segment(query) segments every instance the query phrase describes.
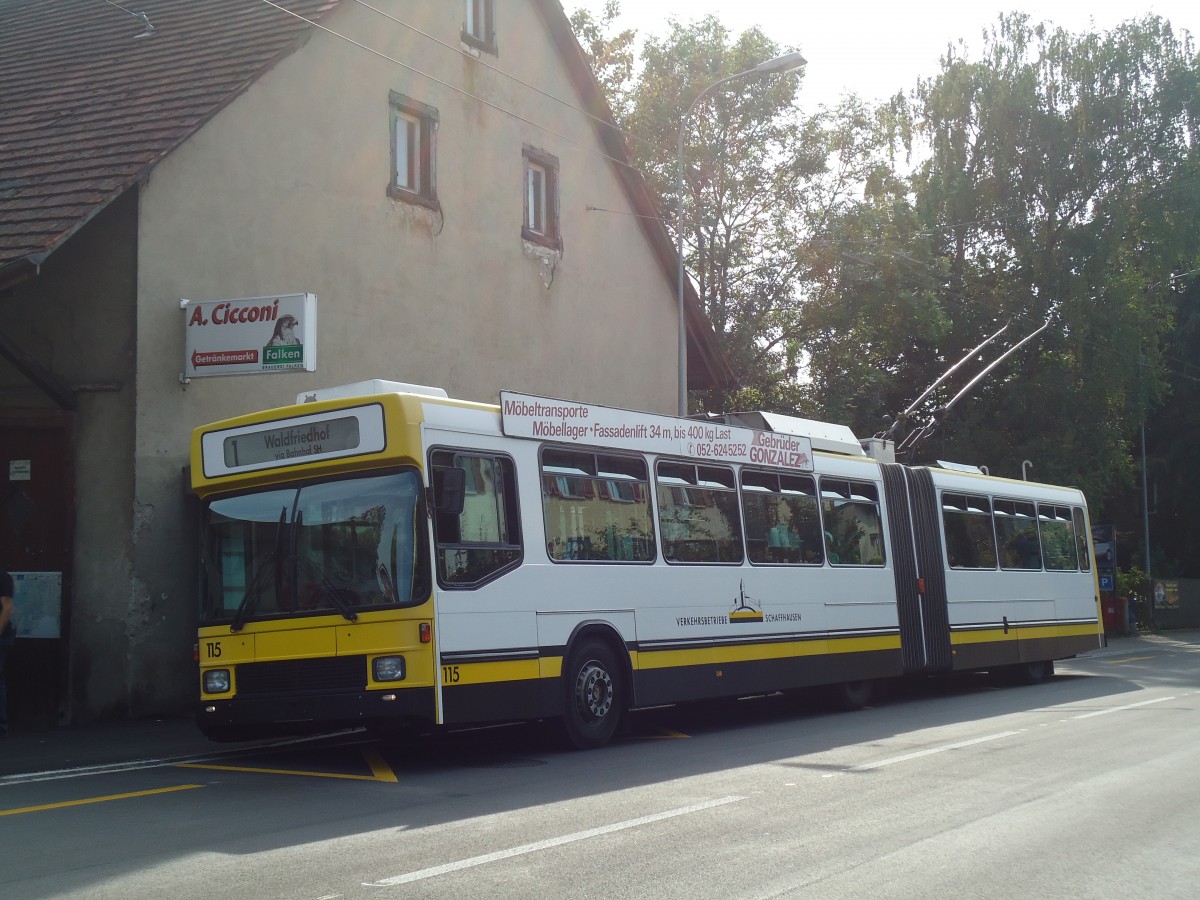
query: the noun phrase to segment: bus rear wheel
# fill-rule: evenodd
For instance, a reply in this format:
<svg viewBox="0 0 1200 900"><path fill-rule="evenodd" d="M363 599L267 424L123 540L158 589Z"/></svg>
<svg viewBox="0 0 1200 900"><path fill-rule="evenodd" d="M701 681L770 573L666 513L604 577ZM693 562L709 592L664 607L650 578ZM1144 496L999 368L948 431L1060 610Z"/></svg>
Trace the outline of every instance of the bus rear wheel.
<svg viewBox="0 0 1200 900"><path fill-rule="evenodd" d="M825 695L827 702L831 708L841 711L853 711L862 709L870 703L875 690L874 680L864 680L838 683L827 686Z"/></svg>
<svg viewBox="0 0 1200 900"><path fill-rule="evenodd" d="M593 749L608 743L616 731L623 709L623 674L616 655L608 644L597 640L587 640L572 653L564 673L565 704L563 722L565 735L570 745L578 749Z"/></svg>
<svg viewBox="0 0 1200 900"><path fill-rule="evenodd" d="M1012 684L1021 685L1028 685L1042 683L1054 675L1054 663L1051 659L1033 662L1016 664L1006 669L1007 680Z"/></svg>

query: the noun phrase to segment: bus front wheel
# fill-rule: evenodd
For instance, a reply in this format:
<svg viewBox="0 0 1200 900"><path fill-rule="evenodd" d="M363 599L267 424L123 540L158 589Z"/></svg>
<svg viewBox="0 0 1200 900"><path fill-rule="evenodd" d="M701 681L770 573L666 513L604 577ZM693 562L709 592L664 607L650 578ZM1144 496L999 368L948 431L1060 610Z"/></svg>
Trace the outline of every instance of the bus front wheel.
<svg viewBox="0 0 1200 900"><path fill-rule="evenodd" d="M623 709L623 674L616 655L608 644L594 639L584 641L571 655L564 673L565 704L563 720L565 735L570 745L578 749L593 749L607 744L616 731Z"/></svg>

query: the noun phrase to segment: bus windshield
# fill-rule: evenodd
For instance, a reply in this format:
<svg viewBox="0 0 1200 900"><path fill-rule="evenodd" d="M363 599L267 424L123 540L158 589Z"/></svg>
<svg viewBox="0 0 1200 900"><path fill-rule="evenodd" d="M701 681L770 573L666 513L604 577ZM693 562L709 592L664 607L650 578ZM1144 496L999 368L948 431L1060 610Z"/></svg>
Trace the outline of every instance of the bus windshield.
<svg viewBox="0 0 1200 900"><path fill-rule="evenodd" d="M414 605L428 598L430 581L421 508L421 479L414 469L394 473L277 488L212 500L204 510L202 559L201 622L231 622L236 631L248 620L335 614L353 620L364 610Z"/></svg>

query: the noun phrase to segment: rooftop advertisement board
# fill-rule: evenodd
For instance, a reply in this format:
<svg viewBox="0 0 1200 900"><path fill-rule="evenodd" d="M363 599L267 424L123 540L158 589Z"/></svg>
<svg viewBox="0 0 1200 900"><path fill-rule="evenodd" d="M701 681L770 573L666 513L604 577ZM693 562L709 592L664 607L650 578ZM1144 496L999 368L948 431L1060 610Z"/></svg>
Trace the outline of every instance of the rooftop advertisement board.
<svg viewBox="0 0 1200 900"><path fill-rule="evenodd" d="M805 437L713 423L533 396L504 391L500 394L503 430L506 435L575 444L597 446L705 460L733 462L809 471L813 468L811 442Z"/></svg>

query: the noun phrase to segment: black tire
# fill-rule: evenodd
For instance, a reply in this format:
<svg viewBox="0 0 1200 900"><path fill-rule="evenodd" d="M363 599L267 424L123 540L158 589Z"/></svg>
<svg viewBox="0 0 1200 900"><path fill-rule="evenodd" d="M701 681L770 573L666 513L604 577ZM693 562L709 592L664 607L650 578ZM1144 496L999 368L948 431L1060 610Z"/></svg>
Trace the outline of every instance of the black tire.
<svg viewBox="0 0 1200 900"><path fill-rule="evenodd" d="M830 707L837 710L846 711L861 710L870 703L876 686L873 680L868 679L856 681L846 682L829 685L826 689L826 696Z"/></svg>
<svg viewBox="0 0 1200 900"><path fill-rule="evenodd" d="M1029 685L1042 683L1054 675L1054 662L1050 660L1038 661L1018 664L1006 668L1007 679L1011 684L1020 685Z"/></svg>
<svg viewBox="0 0 1200 900"><path fill-rule="evenodd" d="M609 644L595 639L585 639L573 652L563 673L564 703L563 726L568 745L581 750L598 748L609 742L615 733L624 712L624 675L617 656Z"/></svg>

